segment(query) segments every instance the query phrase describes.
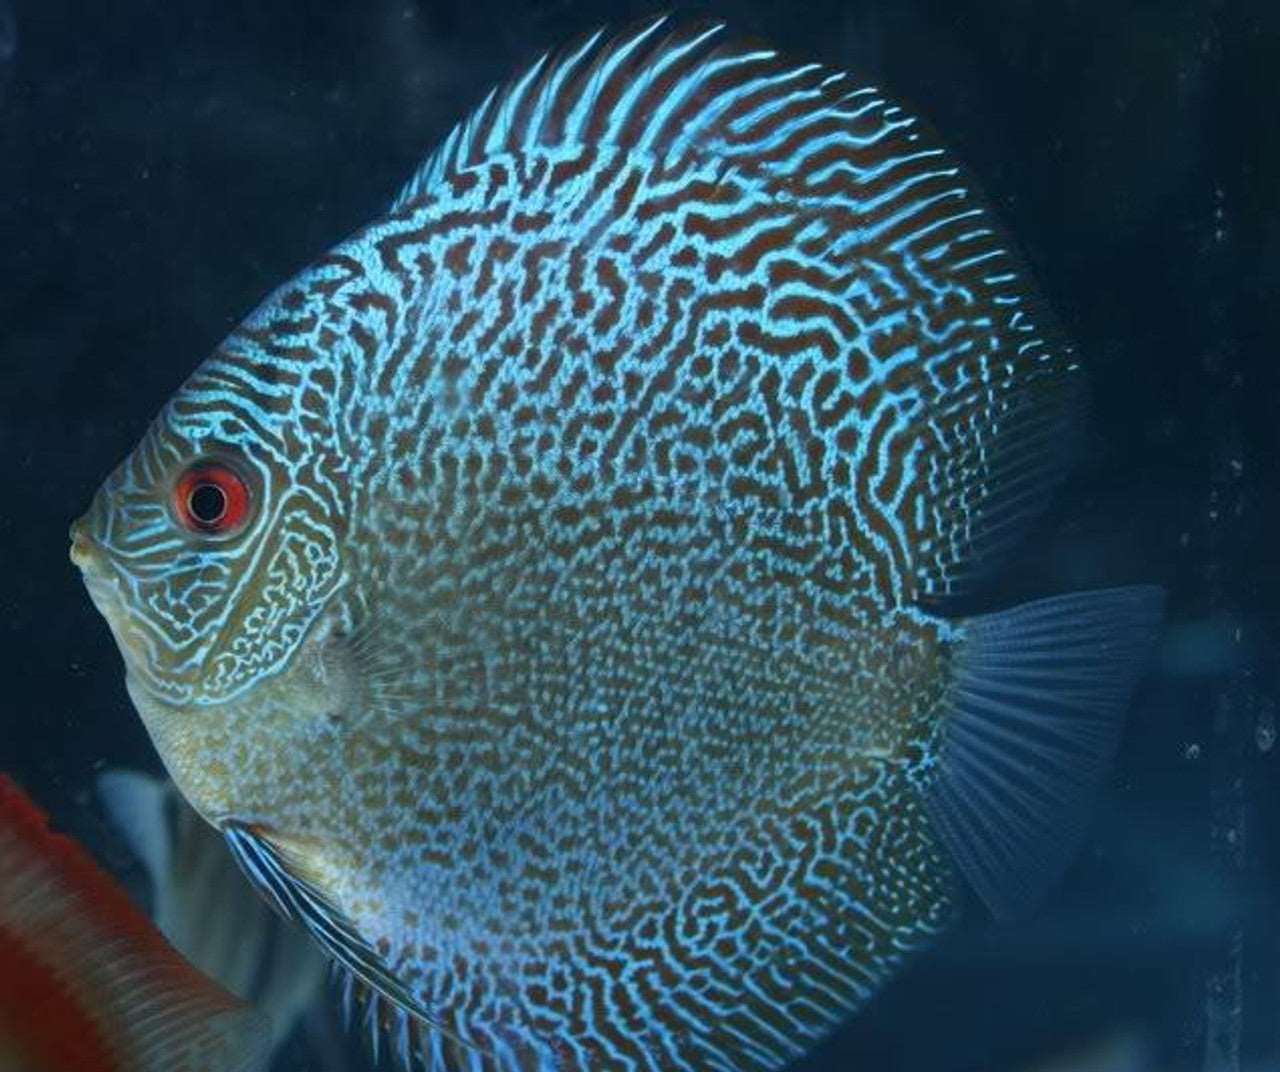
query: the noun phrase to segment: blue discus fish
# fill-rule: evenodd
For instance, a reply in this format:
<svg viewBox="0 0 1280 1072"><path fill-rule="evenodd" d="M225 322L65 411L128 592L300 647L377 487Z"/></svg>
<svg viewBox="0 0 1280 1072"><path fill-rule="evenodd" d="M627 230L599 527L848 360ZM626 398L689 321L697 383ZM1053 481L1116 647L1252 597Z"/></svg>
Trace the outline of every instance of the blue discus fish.
<svg viewBox="0 0 1280 1072"><path fill-rule="evenodd" d="M855 1010L953 915L957 873L1000 915L1030 904L1064 867L1159 616L1159 592L1142 587L1066 596L963 621L948 610L1005 548L1058 473L1079 405L1080 370L964 173L918 120L840 73L731 39L720 27L656 21L613 36L599 34L536 62L455 128L382 216L281 287L193 373L73 528L73 554L124 655L129 691L178 787L227 838L247 875L348 972L351 995L401 1058L434 1070L779 1070Z"/></svg>

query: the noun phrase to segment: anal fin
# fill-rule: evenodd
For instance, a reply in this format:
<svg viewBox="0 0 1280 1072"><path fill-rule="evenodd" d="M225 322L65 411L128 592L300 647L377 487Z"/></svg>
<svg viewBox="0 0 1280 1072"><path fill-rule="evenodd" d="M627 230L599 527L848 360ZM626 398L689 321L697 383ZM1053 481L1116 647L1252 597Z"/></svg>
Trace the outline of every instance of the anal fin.
<svg viewBox="0 0 1280 1072"><path fill-rule="evenodd" d="M364 1037L372 1067L389 1067L399 1072L555 1072L555 1066L545 1061L532 1063L514 1054L468 1045L395 1005L344 969L340 978L344 1019L349 1029L355 1030Z"/></svg>
<svg viewBox="0 0 1280 1072"><path fill-rule="evenodd" d="M331 958L342 981L344 1012L348 1025L361 1024L375 1068L385 1052L394 1067L411 1072L555 1072L557 1065L549 1049L534 1038L486 1030L481 1037L443 1024L425 1008L353 924L308 877L306 862L282 840L259 828L234 821L223 824L222 831L240 868L273 908L286 918L302 926Z"/></svg>
<svg viewBox="0 0 1280 1072"><path fill-rule="evenodd" d="M1116 748L1127 702L1157 633L1162 614L1163 594L1159 588L1139 586L1059 596L966 621L953 684L944 702L941 758L926 797L933 823L964 876L997 918L1015 916L1035 905L1065 869L1083 833L1090 808Z"/></svg>
<svg viewBox="0 0 1280 1072"><path fill-rule="evenodd" d="M233 856L247 878L282 916L302 926L334 961L373 991L427 1023L434 1023L429 1013L419 1005L411 992L392 972L378 953L359 933L353 924L309 882L290 867L285 855L267 836L255 828L235 822L227 822L222 829Z"/></svg>

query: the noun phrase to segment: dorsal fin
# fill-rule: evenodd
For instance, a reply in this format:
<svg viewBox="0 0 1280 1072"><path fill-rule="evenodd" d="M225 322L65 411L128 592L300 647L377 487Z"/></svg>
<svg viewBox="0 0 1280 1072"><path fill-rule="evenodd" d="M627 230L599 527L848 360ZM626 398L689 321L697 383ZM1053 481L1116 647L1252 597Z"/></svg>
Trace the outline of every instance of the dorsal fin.
<svg viewBox="0 0 1280 1072"><path fill-rule="evenodd" d="M905 568L900 600L935 601L967 590L1035 515L1071 457L1083 394L1081 370L1024 276L1010 243L987 213L973 183L924 125L878 92L820 64L793 62L766 47L735 41L717 24L676 25L657 18L612 36L600 33L538 60L461 122L404 188L393 207L403 210L456 174L496 155L619 148L665 168L682 157L710 160L797 208L797 243L804 222L820 221L826 244L819 253L804 253L822 273L845 272L845 301L856 304L878 291L887 294L856 346L874 360L850 353L849 364L863 363L864 436L875 438L874 422L890 421L893 445L881 464L886 475L905 467L911 475L883 508L889 522L875 538L895 542L891 557ZM886 392L894 393L893 408L872 412Z"/></svg>
<svg viewBox="0 0 1280 1072"><path fill-rule="evenodd" d="M543 55L503 87L495 88L469 116L457 125L401 190L391 209L400 210L448 178L495 155L559 147L619 147L659 160L670 160L687 154L716 159L775 178L787 178L808 194L827 198L896 169L920 172L919 163L942 155L942 150L921 141L917 121L886 101L873 86L856 87L846 74L815 63L792 62L771 48L729 37L723 24L702 21L674 25L660 16L612 35L600 30L561 49ZM890 143L913 152L892 152Z"/></svg>

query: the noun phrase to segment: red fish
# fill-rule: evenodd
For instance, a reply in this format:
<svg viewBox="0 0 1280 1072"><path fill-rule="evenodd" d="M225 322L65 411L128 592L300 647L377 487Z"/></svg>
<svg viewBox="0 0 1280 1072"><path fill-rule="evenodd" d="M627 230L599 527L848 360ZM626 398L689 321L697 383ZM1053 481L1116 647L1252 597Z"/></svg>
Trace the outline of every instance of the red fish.
<svg viewBox="0 0 1280 1072"><path fill-rule="evenodd" d="M0 774L0 1068L8 1072L246 1072L264 1067L269 1034L266 1018L207 979L179 956L122 891L73 839L51 832L47 818L8 777Z"/></svg>

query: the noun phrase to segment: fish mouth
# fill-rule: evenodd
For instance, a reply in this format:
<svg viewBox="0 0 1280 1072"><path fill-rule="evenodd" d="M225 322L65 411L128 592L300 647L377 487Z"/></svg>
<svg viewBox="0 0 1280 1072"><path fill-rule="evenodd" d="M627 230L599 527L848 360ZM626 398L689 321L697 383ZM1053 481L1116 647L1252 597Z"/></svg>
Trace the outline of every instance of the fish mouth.
<svg viewBox="0 0 1280 1072"><path fill-rule="evenodd" d="M115 630L114 620L123 610L121 597L116 586L110 578L101 549L89 534L83 517L71 525L69 559L79 569L91 600L96 608Z"/></svg>
<svg viewBox="0 0 1280 1072"><path fill-rule="evenodd" d="M89 536L81 519L72 525L69 556L73 564L78 567L91 600L97 609L115 629L115 619L123 612L121 596L105 564L103 554L97 543Z"/></svg>
<svg viewBox="0 0 1280 1072"><path fill-rule="evenodd" d="M137 629L131 626L131 618L123 596L100 546L90 534L84 517L71 524L69 558L79 569L91 602L107 623L125 662L128 675L148 679L148 654L146 646Z"/></svg>
<svg viewBox="0 0 1280 1072"><path fill-rule="evenodd" d="M82 572L86 573L97 565L96 559L100 553L95 542L90 537L85 519L82 517L73 522L70 528L70 548L69 553L70 559Z"/></svg>

